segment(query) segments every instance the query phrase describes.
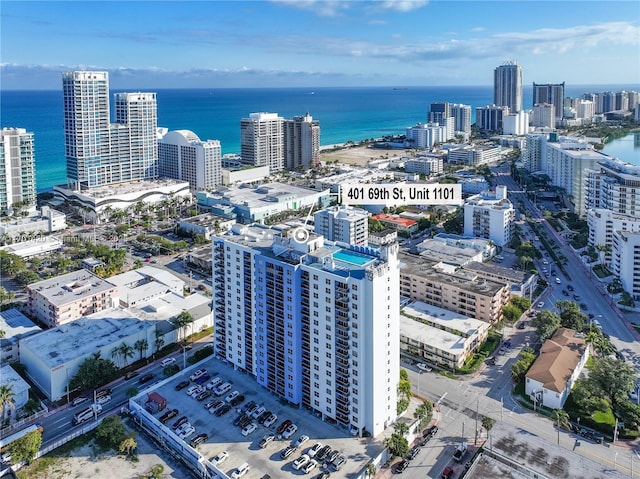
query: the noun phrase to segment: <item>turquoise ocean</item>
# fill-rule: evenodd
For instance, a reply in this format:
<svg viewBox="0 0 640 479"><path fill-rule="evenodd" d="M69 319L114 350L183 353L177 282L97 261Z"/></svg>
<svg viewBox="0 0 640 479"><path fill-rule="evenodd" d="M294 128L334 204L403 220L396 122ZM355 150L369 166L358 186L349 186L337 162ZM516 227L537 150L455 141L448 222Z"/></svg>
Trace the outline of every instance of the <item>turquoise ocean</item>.
<svg viewBox="0 0 640 479"><path fill-rule="evenodd" d="M158 112L158 125L173 130L182 129L191 130L203 140L220 139L223 153L240 153L240 120L253 112L273 112L287 118L308 113L320 122L322 146L404 133L405 128L425 121L431 102L444 101L472 105L472 123L476 108L493 103L493 90L491 86L457 87L434 86L401 88L390 87L229 89L140 89L157 92ZM62 91L4 91L0 92L0 126L23 128L34 133L37 185L38 191L51 190L54 185L66 183L62 102ZM565 88L565 96L577 97L588 92L615 91L638 88L630 85L578 85ZM616 142L617 156L631 163L633 157L623 158L628 148L638 157L638 140L623 139ZM524 90L523 104L529 109L532 101L531 87Z"/></svg>

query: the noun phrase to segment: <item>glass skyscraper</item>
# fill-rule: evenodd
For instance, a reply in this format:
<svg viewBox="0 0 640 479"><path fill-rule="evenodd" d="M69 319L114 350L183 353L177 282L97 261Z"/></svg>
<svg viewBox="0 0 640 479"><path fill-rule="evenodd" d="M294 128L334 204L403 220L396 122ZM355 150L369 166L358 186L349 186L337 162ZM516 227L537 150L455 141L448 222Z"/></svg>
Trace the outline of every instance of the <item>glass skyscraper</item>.
<svg viewBox="0 0 640 479"><path fill-rule="evenodd" d="M508 106L511 114L522 111L522 99L523 95L522 78L522 68L516 62L510 61L502 64L494 70L494 104L498 106Z"/></svg>

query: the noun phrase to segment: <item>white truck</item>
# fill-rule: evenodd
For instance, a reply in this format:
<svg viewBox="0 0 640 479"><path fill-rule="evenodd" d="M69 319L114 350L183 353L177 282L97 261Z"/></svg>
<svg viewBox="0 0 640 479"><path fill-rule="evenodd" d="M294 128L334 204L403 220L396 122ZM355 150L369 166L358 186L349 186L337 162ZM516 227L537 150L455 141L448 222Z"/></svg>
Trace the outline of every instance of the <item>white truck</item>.
<svg viewBox="0 0 640 479"><path fill-rule="evenodd" d="M77 425L89 420L93 419L96 415L102 413L102 406L99 404L92 404L91 406L81 411L74 415L73 420L74 424Z"/></svg>

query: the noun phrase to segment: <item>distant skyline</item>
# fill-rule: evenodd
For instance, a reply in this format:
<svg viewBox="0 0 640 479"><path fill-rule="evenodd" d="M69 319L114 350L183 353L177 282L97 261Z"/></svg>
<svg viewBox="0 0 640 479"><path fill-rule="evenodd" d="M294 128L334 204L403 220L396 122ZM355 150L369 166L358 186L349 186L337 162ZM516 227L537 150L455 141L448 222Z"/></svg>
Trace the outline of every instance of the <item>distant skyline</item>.
<svg viewBox="0 0 640 479"><path fill-rule="evenodd" d="M61 89L61 71L86 69L109 71L111 89L278 87L493 85L493 70L506 60L516 61L523 67L523 84L527 89L533 82L596 85L621 84L640 85L640 12L636 1L441 1L414 0L344 1L332 0L195 1L109 1L2 1L0 5L1 85L2 90Z"/></svg>

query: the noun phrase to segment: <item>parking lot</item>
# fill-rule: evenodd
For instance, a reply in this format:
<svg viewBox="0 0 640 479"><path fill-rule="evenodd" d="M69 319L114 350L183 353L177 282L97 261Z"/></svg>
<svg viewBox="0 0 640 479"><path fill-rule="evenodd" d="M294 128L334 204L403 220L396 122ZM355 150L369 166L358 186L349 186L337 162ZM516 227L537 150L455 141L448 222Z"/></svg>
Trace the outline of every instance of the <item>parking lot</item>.
<svg viewBox="0 0 640 479"><path fill-rule="evenodd" d="M218 467L229 476L243 463L249 463L250 469L242 478L259 479L268 473L273 479L307 475L304 471L293 469L293 462L318 442L331 447L347 459L338 472L324 462L309 472L307 477L314 477L324 470L329 471L331 478L357 477L358 473L365 467L371 457L376 455L382 449L382 445L373 441L350 436L346 429L323 421L306 410L290 405L257 384L251 376L234 370L232 366L216 359L211 358L181 372L156 390L167 400L167 408L153 415L158 418L168 411L175 408L180 411L165 423L169 430L180 417L184 416L196 430L184 439L187 443L200 433L207 433L208 439L195 447L201 455L210 460L225 450L229 455ZM214 394L199 401L186 394L195 382L177 391L175 385L188 380L191 373L204 367L212 380L218 377L224 382L231 383L231 389L219 397ZM278 417L269 427L257 424L256 430L244 436L241 428L233 424L243 406L253 401ZM244 396L244 401L219 417L205 409L206 404L225 399L233 390ZM284 460L280 453L302 435L309 436L309 440ZM276 433L278 428L288 418L298 429L287 439ZM259 447L260 440L271 432L276 436L263 448Z"/></svg>

